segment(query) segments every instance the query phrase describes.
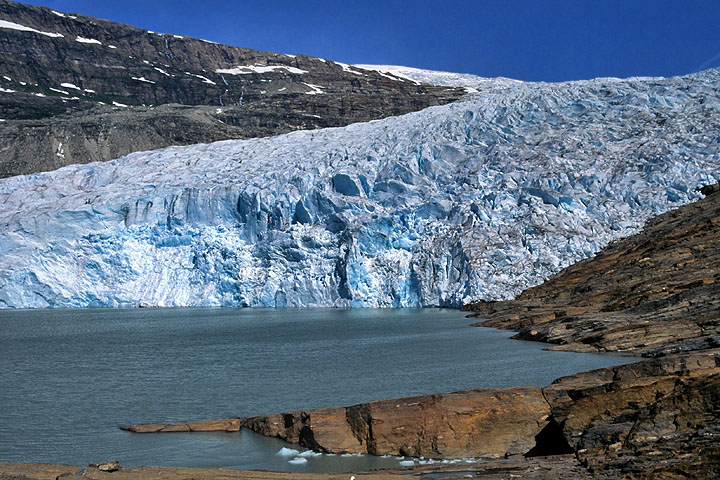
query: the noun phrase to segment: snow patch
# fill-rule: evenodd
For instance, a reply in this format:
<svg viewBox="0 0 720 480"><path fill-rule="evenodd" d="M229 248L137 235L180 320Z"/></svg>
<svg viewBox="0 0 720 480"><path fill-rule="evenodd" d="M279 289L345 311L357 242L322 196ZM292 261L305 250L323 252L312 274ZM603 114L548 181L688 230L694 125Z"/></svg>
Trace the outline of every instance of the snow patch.
<svg viewBox="0 0 720 480"><path fill-rule="evenodd" d="M238 75L258 73L262 74L272 72L278 72L283 70L289 73L296 74L305 74L309 72L295 67L281 65L253 65L249 66L240 66L228 69L217 69L214 73L223 74Z"/></svg>
<svg viewBox="0 0 720 480"><path fill-rule="evenodd" d="M46 32L42 31L19 24L3 20L0 20L0 28L36 33L53 38L61 38L65 36L59 33Z"/></svg>
<svg viewBox="0 0 720 480"><path fill-rule="evenodd" d="M142 77L130 77L134 80L142 82L152 84L153 84L157 83L148 79L147 80L144 76Z"/></svg>
<svg viewBox="0 0 720 480"><path fill-rule="evenodd" d="M119 107L128 107L128 105L123 104L113 100L112 105Z"/></svg>
<svg viewBox="0 0 720 480"><path fill-rule="evenodd" d="M316 85L311 84L304 82L303 83L303 84L311 88L311 91L305 92L305 94L312 95L320 94L324 94L325 92L321 89L327 88L327 87Z"/></svg>
<svg viewBox="0 0 720 480"><path fill-rule="evenodd" d="M103 45L101 44L103 43L96 39L87 38L79 36L78 35L75 39L76 42L87 44L94 44Z"/></svg>
<svg viewBox="0 0 720 480"><path fill-rule="evenodd" d="M63 17L74 19L77 19L77 16L70 15L66 15L60 12L59 12L52 10L50 12L58 16Z"/></svg>
<svg viewBox="0 0 720 480"><path fill-rule="evenodd" d="M195 77L200 79L204 81L202 82L205 83L213 85L217 85L215 82L201 75L194 74L189 72L185 72L187 75Z"/></svg>
<svg viewBox="0 0 720 480"><path fill-rule="evenodd" d="M48 86L49 90L66 95L69 95L69 92L64 90L57 89L55 88L49 87Z"/></svg>
<svg viewBox="0 0 720 480"><path fill-rule="evenodd" d="M63 87L72 89L80 91L82 89L71 83L61 83L60 86Z"/></svg>
<svg viewBox="0 0 720 480"><path fill-rule="evenodd" d="M164 70L158 67L153 67L155 70L166 76L170 77L171 75L167 72Z"/></svg>
<svg viewBox="0 0 720 480"><path fill-rule="evenodd" d="M112 49L116 49L118 48L114 45L108 45L108 48Z"/></svg>
<svg viewBox="0 0 720 480"><path fill-rule="evenodd" d="M92 89L84 89L84 92L91 93L96 93L96 91Z"/></svg>
<svg viewBox="0 0 720 480"><path fill-rule="evenodd" d="M0 87L0 92L5 93L16 93L16 91L11 89L8 89Z"/></svg>
<svg viewBox="0 0 720 480"><path fill-rule="evenodd" d="M350 65L340 62L333 62L342 67L343 71L357 75L362 76L366 75L361 72L358 72L352 69L354 67Z"/></svg>

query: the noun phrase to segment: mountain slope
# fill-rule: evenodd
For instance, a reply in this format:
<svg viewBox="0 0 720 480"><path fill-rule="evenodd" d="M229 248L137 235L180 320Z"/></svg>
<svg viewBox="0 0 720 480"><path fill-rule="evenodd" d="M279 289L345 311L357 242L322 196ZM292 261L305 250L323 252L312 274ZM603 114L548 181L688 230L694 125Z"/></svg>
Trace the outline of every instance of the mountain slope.
<svg viewBox="0 0 720 480"><path fill-rule="evenodd" d="M712 70L671 79L606 79L558 84L538 84L477 79L485 88L469 100L398 117L340 128L299 132L272 138L224 142L138 153L109 162L67 167L53 172L0 180L0 305L11 307L155 305L364 306L458 306L471 301L510 298L573 263L589 256L614 239L636 232L647 218L699 197L694 187L719 180L720 71Z"/></svg>
<svg viewBox="0 0 720 480"><path fill-rule="evenodd" d="M0 120L0 138L5 146L0 151L0 177L55 169L65 165L112 159L131 152L175 145L274 135L299 129L338 126L410 112L456 100L465 93L462 89L423 85L400 78L304 55L287 55L228 46L172 34L160 34L95 18L0 0Z"/></svg>

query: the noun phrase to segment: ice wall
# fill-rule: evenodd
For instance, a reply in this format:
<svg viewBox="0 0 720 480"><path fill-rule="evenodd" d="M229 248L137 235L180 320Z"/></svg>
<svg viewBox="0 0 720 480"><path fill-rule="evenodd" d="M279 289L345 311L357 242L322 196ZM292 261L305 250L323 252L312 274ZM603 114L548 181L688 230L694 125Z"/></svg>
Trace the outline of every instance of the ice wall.
<svg viewBox="0 0 720 480"><path fill-rule="evenodd" d="M332 129L297 132L277 137L171 148L133 154L110 162L66 167L57 171L0 180L0 307L174 306L197 305L299 306L457 306L472 300L510 298L572 263L589 256L614 239L636 232L648 217L699 197L694 188L720 180L720 69L677 78L604 79L556 84L477 79L474 88L464 76L462 85L478 91L465 101L393 118Z"/></svg>

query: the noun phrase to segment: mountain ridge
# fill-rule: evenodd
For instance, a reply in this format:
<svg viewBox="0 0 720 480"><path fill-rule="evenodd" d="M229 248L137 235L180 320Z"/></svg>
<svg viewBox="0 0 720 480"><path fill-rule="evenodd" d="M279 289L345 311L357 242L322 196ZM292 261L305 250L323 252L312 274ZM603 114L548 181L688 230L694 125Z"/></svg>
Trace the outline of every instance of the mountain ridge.
<svg viewBox="0 0 720 480"><path fill-rule="evenodd" d="M337 126L396 115L454 101L466 93L463 89L425 85L331 61L302 55L288 55L229 46L172 34L160 34L113 22L0 0L0 47L5 53L0 62L0 138L6 146L0 153L0 177L51 170L73 163L103 162L135 151L229 139L270 136L295 130Z"/></svg>

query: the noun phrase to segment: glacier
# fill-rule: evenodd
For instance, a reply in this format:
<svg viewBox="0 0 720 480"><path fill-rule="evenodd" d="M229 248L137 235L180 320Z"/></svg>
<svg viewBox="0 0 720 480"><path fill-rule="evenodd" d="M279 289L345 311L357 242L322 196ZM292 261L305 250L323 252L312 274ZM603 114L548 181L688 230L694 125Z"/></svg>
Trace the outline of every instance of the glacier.
<svg viewBox="0 0 720 480"><path fill-rule="evenodd" d="M535 83L423 72L405 68L403 81L430 81L434 78L466 87L471 93L461 101L405 115L339 128L297 132L275 137L168 148L131 154L109 162L70 166L54 171L0 180L0 308L171 306L372 307L458 306L471 301L511 298L563 268L592 255L613 240L637 232L650 217L700 197L695 187L720 181L720 69L674 78L599 79L561 83Z"/></svg>

